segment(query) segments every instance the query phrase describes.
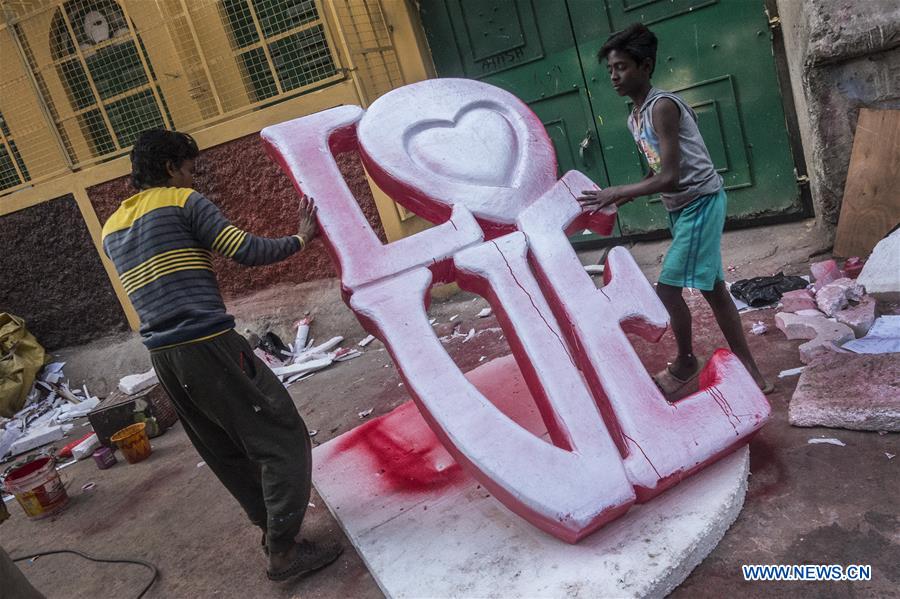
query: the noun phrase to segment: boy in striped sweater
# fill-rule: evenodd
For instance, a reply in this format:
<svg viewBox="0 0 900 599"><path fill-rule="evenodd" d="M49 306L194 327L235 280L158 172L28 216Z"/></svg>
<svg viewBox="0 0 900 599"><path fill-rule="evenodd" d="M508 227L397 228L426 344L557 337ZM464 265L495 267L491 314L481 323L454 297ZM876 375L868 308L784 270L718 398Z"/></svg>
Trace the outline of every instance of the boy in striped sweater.
<svg viewBox="0 0 900 599"><path fill-rule="evenodd" d="M200 455L263 533L263 547L268 555L267 577L275 581L310 573L333 562L342 552L340 545L296 541L311 492L311 447L308 432L284 386L234 329L234 318L226 312L212 266L212 251L248 266L276 263L303 249L316 233L316 210L312 199L300 198L298 234L275 239L254 236L232 225L213 203L192 188L194 166L199 153L196 143L188 134L160 129L143 132L131 150L132 182L138 193L124 201L102 228L103 246L141 320L140 331L158 378L175 405L185 431Z"/></svg>

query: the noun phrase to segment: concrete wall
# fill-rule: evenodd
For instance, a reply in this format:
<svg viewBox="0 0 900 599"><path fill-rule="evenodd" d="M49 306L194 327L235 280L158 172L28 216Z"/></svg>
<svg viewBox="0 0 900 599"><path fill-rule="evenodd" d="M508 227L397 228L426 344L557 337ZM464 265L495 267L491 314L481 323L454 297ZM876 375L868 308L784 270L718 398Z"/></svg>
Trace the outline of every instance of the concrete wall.
<svg viewBox="0 0 900 599"><path fill-rule="evenodd" d="M254 234L271 237L296 234L298 196L290 181L264 151L257 133L204 150L197 162L198 172L194 182L195 188L212 200L235 225ZM332 263L320 240L314 240L307 250L279 263L261 267L246 267L218 256L213 259L221 291L226 298L234 298L281 283L296 283L336 276ZM370 224L384 242L385 237L374 201L360 161L356 155L348 153L339 157L339 165ZM126 176L88 189L88 195L101 223L106 221L122 201L135 193ZM328 198L316 198L324 202Z"/></svg>
<svg viewBox="0 0 900 599"><path fill-rule="evenodd" d="M882 109L900 109L900 4L895 0L777 0L799 126L811 183L811 188L817 220L831 235L838 220L859 109L863 107Z"/></svg>
<svg viewBox="0 0 900 599"><path fill-rule="evenodd" d="M9 312L25 319L27 327L44 347L50 350L83 343L112 332L128 330L128 325L78 207L72 196L65 196L0 217L0 312Z"/></svg>

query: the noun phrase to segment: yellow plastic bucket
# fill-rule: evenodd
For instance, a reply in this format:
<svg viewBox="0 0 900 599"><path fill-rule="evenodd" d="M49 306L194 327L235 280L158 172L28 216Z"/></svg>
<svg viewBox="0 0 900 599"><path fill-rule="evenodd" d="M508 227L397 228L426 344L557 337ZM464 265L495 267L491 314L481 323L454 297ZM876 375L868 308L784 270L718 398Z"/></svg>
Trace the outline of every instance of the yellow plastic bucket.
<svg viewBox="0 0 900 599"><path fill-rule="evenodd" d="M151 448L148 436L146 432L146 423L140 422L129 426L117 432L111 436L110 440L115 443L129 464L137 463L147 458L151 453Z"/></svg>

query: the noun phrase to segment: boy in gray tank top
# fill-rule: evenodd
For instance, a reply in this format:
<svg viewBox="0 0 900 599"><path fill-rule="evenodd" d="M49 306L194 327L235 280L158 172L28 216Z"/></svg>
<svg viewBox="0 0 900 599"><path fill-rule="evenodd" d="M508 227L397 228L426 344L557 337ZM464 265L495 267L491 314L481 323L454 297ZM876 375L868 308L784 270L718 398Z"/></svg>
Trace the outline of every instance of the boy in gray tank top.
<svg viewBox="0 0 900 599"><path fill-rule="evenodd" d="M677 394L697 378L705 363L693 355L691 313L682 296L683 287L698 288L710 306L731 350L742 362L762 390L767 394L775 388L761 374L748 347L739 316L725 284L720 248L727 203L722 180L714 167L698 127L696 114L679 96L653 87L651 81L656 59L657 37L642 24L635 24L611 36L600 50L598 59L606 60L612 85L619 95L629 97L635 106L626 123L651 170L641 182L598 190L584 190L579 200L585 209L592 211L611 205L620 206L640 196L660 194L668 215L672 244L666 255L657 285L658 296L667 309L679 354L655 379L667 396Z"/></svg>

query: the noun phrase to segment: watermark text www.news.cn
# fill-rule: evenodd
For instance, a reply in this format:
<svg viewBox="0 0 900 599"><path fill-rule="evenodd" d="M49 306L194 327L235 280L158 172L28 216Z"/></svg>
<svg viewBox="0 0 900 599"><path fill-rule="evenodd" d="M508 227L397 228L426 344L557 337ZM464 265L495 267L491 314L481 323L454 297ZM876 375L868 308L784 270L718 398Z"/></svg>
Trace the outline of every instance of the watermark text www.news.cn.
<svg viewBox="0 0 900 599"><path fill-rule="evenodd" d="M865 565L811 564L797 565L769 564L753 565L742 565L742 573L745 581L869 581L872 577L871 565Z"/></svg>

